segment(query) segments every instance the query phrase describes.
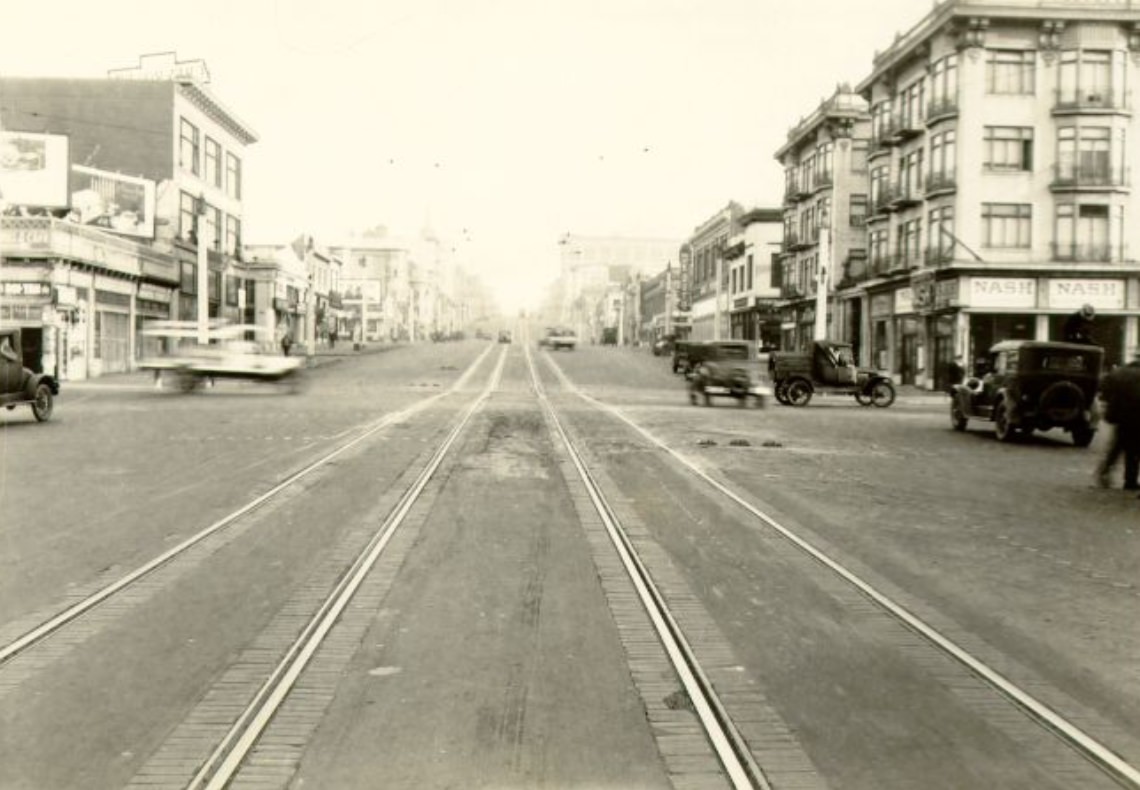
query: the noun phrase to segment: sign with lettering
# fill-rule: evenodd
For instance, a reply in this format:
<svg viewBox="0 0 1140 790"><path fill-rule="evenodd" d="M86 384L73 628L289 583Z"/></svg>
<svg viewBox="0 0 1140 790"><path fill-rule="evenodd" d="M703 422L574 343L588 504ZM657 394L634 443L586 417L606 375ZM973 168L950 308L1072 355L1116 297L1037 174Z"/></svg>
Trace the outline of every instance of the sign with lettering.
<svg viewBox="0 0 1140 790"><path fill-rule="evenodd" d="M871 297L871 315L890 315L892 307L892 294L887 293L885 294L876 294Z"/></svg>
<svg viewBox="0 0 1140 790"><path fill-rule="evenodd" d="M894 293L894 312L897 314L914 313L914 292L910 286L897 289Z"/></svg>
<svg viewBox="0 0 1140 790"><path fill-rule="evenodd" d="M156 186L153 180L128 176L79 165L72 165L71 196L72 218L82 224L91 225L116 233L144 238L154 238Z"/></svg>
<svg viewBox="0 0 1140 790"><path fill-rule="evenodd" d="M934 289L934 305L935 309L942 309L950 307L957 307L960 303L960 281L958 278L936 281Z"/></svg>
<svg viewBox="0 0 1140 790"><path fill-rule="evenodd" d="M4 282L0 284L0 293L6 296L46 297L51 295L51 288L50 284L43 282Z"/></svg>
<svg viewBox="0 0 1140 790"><path fill-rule="evenodd" d="M1102 309L1123 309L1125 305L1125 280L1109 279L1050 279L1048 283L1048 306L1055 308L1079 308L1086 304Z"/></svg>
<svg viewBox="0 0 1140 790"><path fill-rule="evenodd" d="M1031 308L1036 307L1037 298L1036 279L1030 278L971 277L968 292L968 305L975 307L1018 308Z"/></svg>
<svg viewBox="0 0 1140 790"><path fill-rule="evenodd" d="M208 83L210 79L205 62L201 59L178 62L176 52L164 52L139 56L139 66L108 70L107 77L113 79L167 81L187 81L201 83Z"/></svg>

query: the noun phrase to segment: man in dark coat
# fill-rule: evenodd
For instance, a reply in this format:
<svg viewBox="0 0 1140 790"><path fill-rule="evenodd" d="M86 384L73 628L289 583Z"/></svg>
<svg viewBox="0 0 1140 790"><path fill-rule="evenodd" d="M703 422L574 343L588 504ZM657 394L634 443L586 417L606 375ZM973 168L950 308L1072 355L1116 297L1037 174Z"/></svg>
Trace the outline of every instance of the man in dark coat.
<svg viewBox="0 0 1140 790"><path fill-rule="evenodd" d="M1063 329L1063 339L1067 342L1096 345L1093 330L1095 314L1095 309L1091 304L1086 304L1066 319Z"/></svg>
<svg viewBox="0 0 1140 790"><path fill-rule="evenodd" d="M1129 364L1118 368L1104 377L1101 384L1101 397L1105 405L1104 419L1115 427L1113 440L1097 471L1099 485L1108 488L1111 471L1120 455L1124 454L1124 489L1129 490L1140 490L1140 407L1140 352L1136 352Z"/></svg>

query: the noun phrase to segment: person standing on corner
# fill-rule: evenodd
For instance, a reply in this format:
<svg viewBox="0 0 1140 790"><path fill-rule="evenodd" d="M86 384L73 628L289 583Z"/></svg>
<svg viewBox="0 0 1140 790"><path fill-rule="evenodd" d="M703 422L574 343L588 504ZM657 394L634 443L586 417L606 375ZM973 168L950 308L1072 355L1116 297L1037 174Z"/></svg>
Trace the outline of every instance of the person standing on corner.
<svg viewBox="0 0 1140 790"><path fill-rule="evenodd" d="M1109 447L1097 470L1097 482L1102 487L1111 487L1110 475L1120 455L1124 454L1124 490L1140 490L1140 415L1140 351L1135 351L1131 362L1114 370L1105 376L1101 385L1101 397L1105 405L1104 419L1114 426L1114 434Z"/></svg>

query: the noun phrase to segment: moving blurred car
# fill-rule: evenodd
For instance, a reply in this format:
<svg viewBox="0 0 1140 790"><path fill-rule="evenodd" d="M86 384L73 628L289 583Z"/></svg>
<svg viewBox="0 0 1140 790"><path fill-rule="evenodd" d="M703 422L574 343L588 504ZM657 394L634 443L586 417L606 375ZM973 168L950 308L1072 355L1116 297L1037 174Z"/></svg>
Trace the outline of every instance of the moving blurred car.
<svg viewBox="0 0 1140 790"><path fill-rule="evenodd" d="M655 341L652 346L652 354L656 356L671 355L676 341L676 335L666 335Z"/></svg>
<svg viewBox="0 0 1140 790"><path fill-rule="evenodd" d="M702 353L691 374L690 399L693 404L711 405L711 396L725 396L735 398L742 407L752 403L763 409L767 397L772 394L772 389L766 381L764 366L758 358L755 345L749 341L711 341L701 345Z"/></svg>
<svg viewBox="0 0 1140 790"><path fill-rule="evenodd" d="M157 321L143 328L144 337L160 340L164 350L144 357L140 362L139 369L154 370L156 380L161 382L165 375L173 376L178 388L185 392L193 391L207 382L212 383L218 379L240 379L261 382L286 384L294 393L300 386L305 358L297 356L285 356L277 351L264 326L215 324L208 331L208 343L197 343L197 324L191 321Z"/></svg>

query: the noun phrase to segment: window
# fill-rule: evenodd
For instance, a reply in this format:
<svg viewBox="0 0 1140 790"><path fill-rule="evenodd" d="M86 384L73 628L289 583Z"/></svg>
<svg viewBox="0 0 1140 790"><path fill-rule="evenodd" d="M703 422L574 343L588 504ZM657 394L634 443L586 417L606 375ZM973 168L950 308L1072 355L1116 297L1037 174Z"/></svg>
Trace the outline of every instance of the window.
<svg viewBox="0 0 1140 790"><path fill-rule="evenodd" d="M199 129L183 118L180 125L179 167L196 175L200 174Z"/></svg>
<svg viewBox="0 0 1140 790"><path fill-rule="evenodd" d="M889 135L891 128L891 103L888 101L882 101L871 108L871 113L872 129L871 134L873 140L878 141L882 140Z"/></svg>
<svg viewBox="0 0 1140 790"><path fill-rule="evenodd" d="M934 62L931 67L931 78L930 107L928 115L935 115L957 107L958 78L957 69L957 54L952 54Z"/></svg>
<svg viewBox="0 0 1140 790"><path fill-rule="evenodd" d="M815 174L815 185L829 185L833 183L832 172L834 143L827 143L819 147L815 160L816 169Z"/></svg>
<svg viewBox="0 0 1140 790"><path fill-rule="evenodd" d="M1118 95L1122 98L1124 85L1123 61L1118 65L1114 65L1112 53L1107 51L1083 50L1069 50L1061 53L1059 72L1059 83L1058 100L1059 104L1107 107L1117 106L1113 101Z"/></svg>
<svg viewBox="0 0 1140 790"><path fill-rule="evenodd" d="M1031 204L982 203L982 244L987 247L996 248L1030 248Z"/></svg>
<svg viewBox="0 0 1140 790"><path fill-rule="evenodd" d="M238 306L238 289L239 281L237 277L232 275L225 275L225 304L234 307Z"/></svg>
<svg viewBox="0 0 1140 790"><path fill-rule="evenodd" d="M921 194L922 186L922 178L923 150L919 148L900 158L899 164L899 186L901 194L908 197L915 197Z"/></svg>
<svg viewBox="0 0 1140 790"><path fill-rule="evenodd" d="M863 194L852 194L850 197L850 206L849 210L850 224L853 227L862 227L866 224L866 220L868 208L868 202L867 195Z"/></svg>
<svg viewBox="0 0 1140 790"><path fill-rule="evenodd" d="M851 172L855 172L859 173L866 172L867 166L867 156L869 145L868 141L864 139L851 140Z"/></svg>
<svg viewBox="0 0 1140 790"><path fill-rule="evenodd" d="M901 224L898 242L898 252L901 266L908 268L916 266L921 257L921 219L917 218Z"/></svg>
<svg viewBox="0 0 1140 790"><path fill-rule="evenodd" d="M751 291L753 288L753 271L754 267L752 254L749 254L746 259L746 270L747 290Z"/></svg>
<svg viewBox="0 0 1140 790"><path fill-rule="evenodd" d="M869 233L868 242L871 270L875 273L880 273L885 270L888 247L887 246L888 238L886 229L874 230Z"/></svg>
<svg viewBox="0 0 1140 790"><path fill-rule="evenodd" d="M956 154L956 130L948 130L931 136L930 174L927 186L929 190L947 186L952 186L955 182Z"/></svg>
<svg viewBox="0 0 1140 790"><path fill-rule="evenodd" d="M984 167L989 170L1022 171L1032 171L1033 128L1029 127L1002 127L986 126L984 133Z"/></svg>
<svg viewBox="0 0 1140 790"><path fill-rule="evenodd" d="M1073 260L1106 261L1111 260L1109 206L1102 204L1069 204L1057 204L1056 211L1056 257L1060 260Z"/></svg>
<svg viewBox="0 0 1140 790"><path fill-rule="evenodd" d="M181 265L180 290L186 294L192 295L197 293L197 271L196 264L191 262L183 261Z"/></svg>
<svg viewBox="0 0 1140 790"><path fill-rule="evenodd" d="M198 203L197 198L183 191L180 195L179 233L181 238L194 244L197 244L197 217Z"/></svg>
<svg viewBox="0 0 1140 790"><path fill-rule="evenodd" d="M992 50L988 52L986 82L987 92L993 94L1013 94L1032 95L1035 91L1035 61L1036 53L1032 51Z"/></svg>
<svg viewBox="0 0 1140 790"><path fill-rule="evenodd" d="M956 241L953 235L954 231L954 210L952 205L933 208L928 214L928 246L935 263L951 260Z"/></svg>
<svg viewBox="0 0 1140 790"><path fill-rule="evenodd" d="M241 249L241 222L240 218L227 214L226 221L226 239L224 251L231 256L240 257Z"/></svg>
<svg viewBox="0 0 1140 790"><path fill-rule="evenodd" d="M887 191L886 187L889 174L889 168L885 166L875 168L871 171L870 184L871 189L870 192L872 207L872 211L877 211L885 205L887 198Z"/></svg>
<svg viewBox="0 0 1140 790"><path fill-rule="evenodd" d="M242 163L240 159L232 153L226 153L226 190L229 197L240 200L242 197Z"/></svg>
<svg viewBox="0 0 1140 790"><path fill-rule="evenodd" d="M220 252L222 248L222 215L220 210L216 207L206 204L204 211L206 226L209 230L209 248Z"/></svg>
<svg viewBox="0 0 1140 790"><path fill-rule="evenodd" d="M913 83L901 93L901 104L899 111L901 127L905 129L919 128L924 118L924 80L920 79Z"/></svg>
<svg viewBox="0 0 1140 790"><path fill-rule="evenodd" d="M214 140L206 135L204 148L205 158L205 170L204 177L211 184L219 188L222 188L221 151L220 145Z"/></svg>
<svg viewBox="0 0 1140 790"><path fill-rule="evenodd" d="M1110 183L1111 170L1111 129L1107 127L1083 127L1079 128L1070 126L1058 128L1057 177L1062 180L1075 180L1085 183Z"/></svg>

